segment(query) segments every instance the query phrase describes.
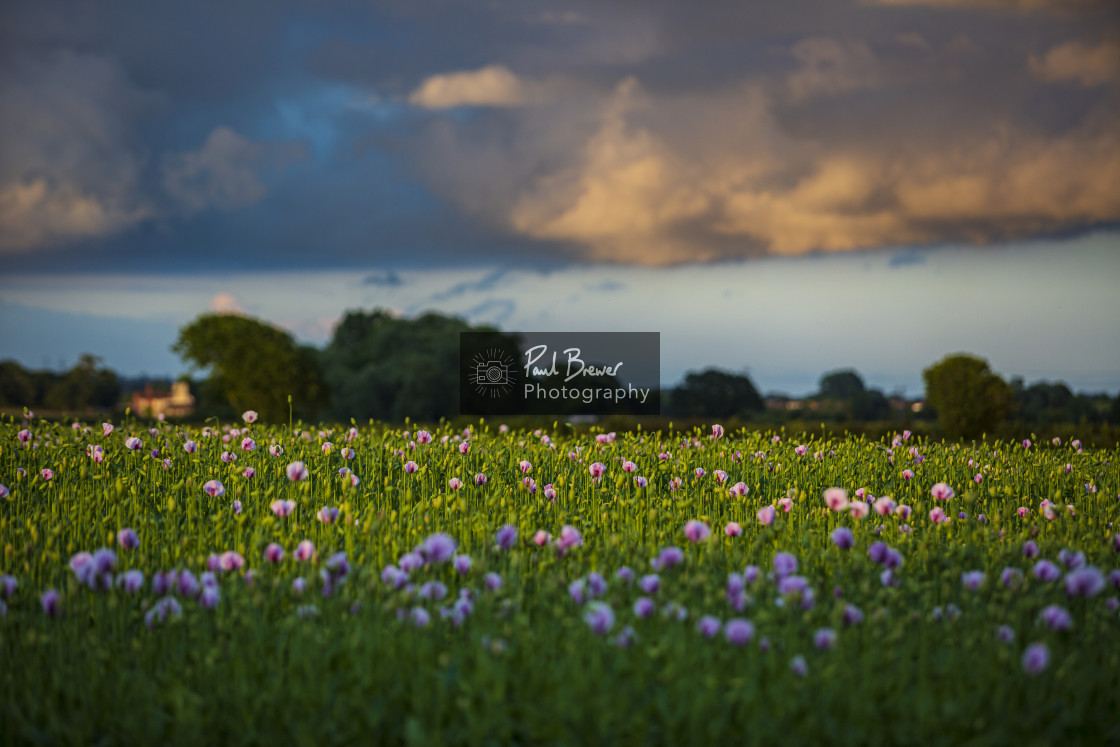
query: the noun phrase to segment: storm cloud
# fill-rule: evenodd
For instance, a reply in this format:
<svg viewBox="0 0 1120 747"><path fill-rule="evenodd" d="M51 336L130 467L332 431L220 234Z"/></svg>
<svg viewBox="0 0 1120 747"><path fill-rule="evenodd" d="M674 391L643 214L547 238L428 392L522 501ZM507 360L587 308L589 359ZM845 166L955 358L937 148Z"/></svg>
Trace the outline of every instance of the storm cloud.
<svg viewBox="0 0 1120 747"><path fill-rule="evenodd" d="M652 265L961 243L979 245L1114 225L1120 215L1120 14L1114 4L1099 2L896 0L849 2L776 3L582 2L530 6L522 2L302 3L5 3L0 30L0 269L36 272L62 265L79 270L155 269L276 267L405 268L410 266L559 265L576 261Z"/></svg>

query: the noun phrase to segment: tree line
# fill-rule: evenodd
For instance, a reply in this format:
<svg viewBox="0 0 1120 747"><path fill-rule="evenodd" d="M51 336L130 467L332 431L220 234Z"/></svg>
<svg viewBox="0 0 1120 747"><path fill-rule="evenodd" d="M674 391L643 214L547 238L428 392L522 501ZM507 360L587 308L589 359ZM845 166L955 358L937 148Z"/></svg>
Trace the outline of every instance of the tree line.
<svg viewBox="0 0 1120 747"><path fill-rule="evenodd" d="M489 332L501 345L503 332L432 312L406 319L381 309L347 311L324 349L298 344L291 334L250 316L206 313L183 327L172 347L200 376L190 382L199 405L194 417L232 417L244 410L256 409L264 421L281 422L289 418L400 422L405 418L425 422L458 415L458 343L460 331ZM844 369L823 374L817 392L801 401L774 397L770 409L749 375L712 368L688 372L677 387L660 392L663 414L680 419L731 419L776 422L809 415L814 421L881 422L896 419L936 420L946 435L976 437L1008 421L1032 427L1066 423L1095 425L1120 424L1120 395L1074 393L1064 383L1003 381L982 358L956 353L923 370L927 404L920 412L898 412L898 402L879 389L869 388L856 370ZM71 370L61 373L27 370L14 361L0 361L0 407L35 407L74 412L123 408L122 395L140 384L122 379L93 356L85 354Z"/></svg>

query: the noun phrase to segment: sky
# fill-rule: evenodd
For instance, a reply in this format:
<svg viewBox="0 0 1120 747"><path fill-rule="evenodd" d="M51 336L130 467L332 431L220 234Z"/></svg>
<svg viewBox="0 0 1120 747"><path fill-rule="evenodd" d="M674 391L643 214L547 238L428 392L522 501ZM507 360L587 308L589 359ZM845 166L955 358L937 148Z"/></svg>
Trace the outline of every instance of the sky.
<svg viewBox="0 0 1120 747"><path fill-rule="evenodd" d="M7 2L0 9L0 357L58 369L90 351L124 374L174 375L186 369L169 349L180 326L205 311L248 313L280 325L305 342L323 344L346 309L385 307L407 316L433 309L513 330L660 331L664 383L708 365L749 373L763 391L809 394L824 371L853 366L873 385L918 396L923 368L949 352L978 353L1004 376L1066 381L1081 391L1120 391L1120 10L1114 2L1081 0L872 0L529 2L525 0L375 2L103 3Z"/></svg>

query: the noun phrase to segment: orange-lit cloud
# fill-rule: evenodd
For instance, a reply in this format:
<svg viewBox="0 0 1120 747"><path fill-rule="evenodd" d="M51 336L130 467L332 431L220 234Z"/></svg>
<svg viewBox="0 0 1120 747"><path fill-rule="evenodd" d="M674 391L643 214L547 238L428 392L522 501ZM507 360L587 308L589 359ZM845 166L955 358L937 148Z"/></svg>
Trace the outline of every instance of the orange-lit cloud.
<svg viewBox="0 0 1120 747"><path fill-rule="evenodd" d="M238 300L233 294L226 292L220 292L212 297L210 301L210 310L217 314L244 315L245 311Z"/></svg>
<svg viewBox="0 0 1120 747"><path fill-rule="evenodd" d="M1120 43L1107 42L1094 45L1076 41L1070 41L1054 47L1041 57L1032 55L1029 59L1029 68L1034 75L1043 81L1074 83L1087 88L1104 84L1114 80L1120 75Z"/></svg>
<svg viewBox="0 0 1120 747"><path fill-rule="evenodd" d="M529 95L523 82L506 68L500 65L491 65L478 70L447 73L429 77L410 95L409 102L417 106L432 109L442 109L460 106L516 106L524 103Z"/></svg>
<svg viewBox="0 0 1120 747"><path fill-rule="evenodd" d="M508 148L492 142L472 151L469 140L433 140L431 180L452 198L519 235L567 245L592 260L658 265L770 253L788 255L958 241L984 243L1116 220L1120 215L1120 119L1106 107L1059 135L1018 128L1003 118L993 117L982 127L944 134L916 132L912 141L816 137L791 132L781 119L788 108L816 95L834 96L876 85L884 79L878 61L865 45L817 41L793 50L800 67L779 86L761 80L709 94L659 95L644 90L635 78L627 78L600 99L566 99L568 120L539 117ZM594 124L578 138L571 137L572 108L592 107ZM486 175L486 197L480 197L470 174Z"/></svg>

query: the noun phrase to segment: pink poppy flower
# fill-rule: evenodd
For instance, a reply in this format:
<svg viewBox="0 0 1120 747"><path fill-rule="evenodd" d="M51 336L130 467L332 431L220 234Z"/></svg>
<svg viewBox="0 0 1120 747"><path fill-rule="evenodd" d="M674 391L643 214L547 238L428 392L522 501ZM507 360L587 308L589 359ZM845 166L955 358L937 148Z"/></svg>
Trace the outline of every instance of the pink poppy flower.
<svg viewBox="0 0 1120 747"><path fill-rule="evenodd" d="M826 504L831 510L840 512L849 506L846 489L837 487L833 487L825 490L823 495Z"/></svg>
<svg viewBox="0 0 1120 747"><path fill-rule="evenodd" d="M767 506L759 510L756 515L758 522L765 526L770 526L774 520L777 513L773 505Z"/></svg>
<svg viewBox="0 0 1120 747"><path fill-rule="evenodd" d="M246 436L241 443L241 450L251 452L256 449L256 442L250 437Z"/></svg>
<svg viewBox="0 0 1120 747"><path fill-rule="evenodd" d="M1043 643L1033 643L1025 649L1021 659L1021 662L1024 672L1030 675L1035 675L1040 673L1048 667L1050 659L1050 655L1047 646Z"/></svg>
<svg viewBox="0 0 1120 747"><path fill-rule="evenodd" d="M867 503L863 501L857 500L851 502L848 507L850 515L857 520L865 518L869 513L870 509Z"/></svg>
<svg viewBox="0 0 1120 747"><path fill-rule="evenodd" d="M339 509L335 507L327 507L325 506L320 508L316 515L317 520L324 524L333 524L337 519L339 515Z"/></svg>
<svg viewBox="0 0 1120 747"><path fill-rule="evenodd" d="M457 542L446 533L434 533L426 538L415 550L426 562L436 564L445 562L451 559L457 547Z"/></svg>
<svg viewBox="0 0 1120 747"><path fill-rule="evenodd" d="M138 534L132 528L124 528L119 531L117 536L119 547L130 550L138 548L140 544Z"/></svg>
<svg viewBox="0 0 1120 747"><path fill-rule="evenodd" d="M754 626L750 621L740 618L733 618L724 625L724 636L729 643L735 646L743 646L749 643L753 639L755 632Z"/></svg>
<svg viewBox="0 0 1120 747"><path fill-rule="evenodd" d="M496 534L496 542L498 547L503 550L510 550L516 544L518 535L517 528L512 525L505 525L500 528Z"/></svg>
<svg viewBox="0 0 1120 747"><path fill-rule="evenodd" d="M303 540L298 544L293 556L298 562L305 562L311 560L315 553L315 548L313 543L309 540Z"/></svg>
<svg viewBox="0 0 1120 747"><path fill-rule="evenodd" d="M284 499L273 500L270 505L270 509L277 517L284 518L288 516L292 513L296 506L294 500Z"/></svg>
<svg viewBox="0 0 1120 747"><path fill-rule="evenodd" d="M895 509L896 505L892 498L888 496L883 496L875 500L873 504L873 508L878 515L890 515Z"/></svg>
<svg viewBox="0 0 1120 747"><path fill-rule="evenodd" d="M946 518L946 514L939 506L930 511L929 516L930 520L935 524L942 523Z"/></svg>
<svg viewBox="0 0 1120 747"><path fill-rule="evenodd" d="M949 485L943 482L938 482L931 488L930 495L937 500L948 500L954 497L955 493Z"/></svg>
<svg viewBox="0 0 1120 747"><path fill-rule="evenodd" d="M459 490L463 484L461 480L456 477L452 477L448 482L449 488L452 490Z"/></svg>
<svg viewBox="0 0 1120 747"><path fill-rule="evenodd" d="M519 468L522 473L527 473L532 470L532 465L529 461L523 460L519 462Z"/></svg>
<svg viewBox="0 0 1120 747"><path fill-rule="evenodd" d="M144 573L138 570L131 570L122 574L118 580L118 584L122 590L130 594L134 594L138 592L142 589L144 582Z"/></svg>
<svg viewBox="0 0 1120 747"><path fill-rule="evenodd" d="M251 410L247 410L241 415L245 423L251 424L256 422L258 418L258 412Z"/></svg>
<svg viewBox="0 0 1120 747"><path fill-rule="evenodd" d="M432 434L425 430L419 430L416 434L416 441L420 444L429 444L432 440Z"/></svg>
<svg viewBox="0 0 1120 747"><path fill-rule="evenodd" d="M914 475L913 471L909 469L904 469L901 475L904 479L908 480L913 479Z"/></svg>
<svg viewBox="0 0 1120 747"><path fill-rule="evenodd" d="M415 462L411 461L407 461L403 467L405 473L410 474L415 473L419 468Z"/></svg>
<svg viewBox="0 0 1120 747"><path fill-rule="evenodd" d="M562 528L559 539L557 544L558 548L562 551L578 546L582 544L582 537L577 529L569 525L562 526Z"/></svg>
<svg viewBox="0 0 1120 747"><path fill-rule="evenodd" d="M738 482L729 489L729 493L741 497L749 493L749 487L743 482Z"/></svg>
<svg viewBox="0 0 1120 747"><path fill-rule="evenodd" d="M302 481L308 477L308 469L302 461L295 461L286 466L286 474L288 479L293 482Z"/></svg>
<svg viewBox="0 0 1120 747"><path fill-rule="evenodd" d="M832 532L830 536L831 541L839 548L843 550L849 550L854 544L854 538L851 530L846 527L839 527Z"/></svg>
<svg viewBox="0 0 1120 747"><path fill-rule="evenodd" d="M606 465L596 462L588 466L589 473L592 477L598 479L606 472Z"/></svg>
<svg viewBox="0 0 1120 747"><path fill-rule="evenodd" d="M224 485L219 480L210 480L203 484L202 488L210 497L219 497L223 495L225 491Z"/></svg>
<svg viewBox="0 0 1120 747"><path fill-rule="evenodd" d="M717 439L722 437L724 434L724 430L723 426L715 423L712 427L712 437Z"/></svg>
<svg viewBox="0 0 1120 747"><path fill-rule="evenodd" d="M239 570L244 567L245 562L243 556L239 553L235 551L226 551L221 554L219 558L219 566L221 570L226 572Z"/></svg>
<svg viewBox="0 0 1120 747"><path fill-rule="evenodd" d="M270 543L266 548L263 556L265 561L273 564L278 563L283 559L284 552L282 547L276 543Z"/></svg>
<svg viewBox="0 0 1120 747"><path fill-rule="evenodd" d="M62 606L61 597L58 591L51 589L42 594L40 600L41 606L44 612L51 617L59 617L62 613Z"/></svg>
<svg viewBox="0 0 1120 747"><path fill-rule="evenodd" d="M737 522L728 522L724 529L726 536L731 537L739 537L742 533L742 528Z"/></svg>
<svg viewBox="0 0 1120 747"><path fill-rule="evenodd" d="M454 556L452 563L456 571L461 575L465 575L470 571L471 565L471 559L469 555L462 554Z"/></svg>
<svg viewBox="0 0 1120 747"><path fill-rule="evenodd" d="M696 543L703 541L710 536L710 529L706 523L696 520L689 520L684 527L684 532L689 541Z"/></svg>

